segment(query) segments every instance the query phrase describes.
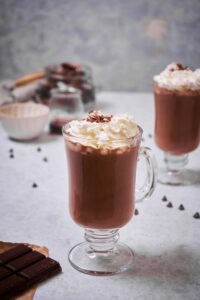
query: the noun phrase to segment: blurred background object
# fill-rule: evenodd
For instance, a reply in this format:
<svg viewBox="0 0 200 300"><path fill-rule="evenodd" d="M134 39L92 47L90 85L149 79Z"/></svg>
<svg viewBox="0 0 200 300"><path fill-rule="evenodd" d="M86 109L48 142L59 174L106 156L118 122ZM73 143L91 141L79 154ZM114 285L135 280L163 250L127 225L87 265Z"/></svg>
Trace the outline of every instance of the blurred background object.
<svg viewBox="0 0 200 300"><path fill-rule="evenodd" d="M50 0L36 0L32 1L24 0L0 0L0 80L17 78L27 73L36 72L51 64L67 61L90 66L93 71L96 84L105 90L126 91L151 91L152 76L160 72L164 66L173 61L181 62L193 68L198 67L200 62L200 0L167 0L142 0L138 1L128 0L124 1L116 0L103 0L99 1L89 0L62 0L58 1Z"/></svg>
<svg viewBox="0 0 200 300"><path fill-rule="evenodd" d="M46 105L38 104L30 102L24 103L13 103L1 106L0 109L0 119L2 123L3 128L7 133L10 138L21 141L28 141L32 139L37 138L43 131L48 118L49 113L49 109Z"/></svg>

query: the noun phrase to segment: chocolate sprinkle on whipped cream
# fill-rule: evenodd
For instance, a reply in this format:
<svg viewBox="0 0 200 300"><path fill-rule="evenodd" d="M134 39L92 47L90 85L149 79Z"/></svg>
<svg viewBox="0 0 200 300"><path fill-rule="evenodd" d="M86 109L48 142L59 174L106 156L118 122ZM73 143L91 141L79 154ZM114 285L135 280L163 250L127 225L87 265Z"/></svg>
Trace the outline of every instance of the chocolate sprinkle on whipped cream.
<svg viewBox="0 0 200 300"><path fill-rule="evenodd" d="M86 117L86 121L91 122L102 123L106 122L110 122L110 121L112 117L112 115L107 116L102 114L101 113L101 112L93 110L91 111L90 111L87 118Z"/></svg>
<svg viewBox="0 0 200 300"><path fill-rule="evenodd" d="M173 64L173 66L168 70L172 72L174 71L178 71L189 70L191 69L187 66L179 63L175 64Z"/></svg>

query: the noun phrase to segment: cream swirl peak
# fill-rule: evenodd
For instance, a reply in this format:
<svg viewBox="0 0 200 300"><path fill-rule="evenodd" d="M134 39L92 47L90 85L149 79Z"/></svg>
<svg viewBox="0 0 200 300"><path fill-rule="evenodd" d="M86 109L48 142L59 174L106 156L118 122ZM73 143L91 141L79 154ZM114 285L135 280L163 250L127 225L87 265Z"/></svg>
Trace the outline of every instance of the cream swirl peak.
<svg viewBox="0 0 200 300"><path fill-rule="evenodd" d="M98 148L117 148L121 146L126 146L130 142L126 140L133 137L139 133L139 128L131 115L125 114L117 114L112 116L108 116L104 115L99 111L91 111L86 119L72 121L65 126L64 130L64 134L67 134L70 138L70 140L77 142L84 145L93 147Z"/></svg>
<svg viewBox="0 0 200 300"><path fill-rule="evenodd" d="M184 90L182 91L188 90L192 90L197 91L195 90L200 90L200 69L195 69L197 70L193 71L188 67L181 64L173 63L172 63L167 66L165 70L158 75L154 76L154 81L161 87L172 90Z"/></svg>

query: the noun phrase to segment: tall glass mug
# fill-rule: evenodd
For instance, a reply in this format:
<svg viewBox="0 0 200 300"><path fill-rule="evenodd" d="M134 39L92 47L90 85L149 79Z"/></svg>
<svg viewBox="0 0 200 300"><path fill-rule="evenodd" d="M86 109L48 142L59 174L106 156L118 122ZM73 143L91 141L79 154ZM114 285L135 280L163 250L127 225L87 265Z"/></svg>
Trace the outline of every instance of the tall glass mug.
<svg viewBox="0 0 200 300"><path fill-rule="evenodd" d="M71 216L75 223L84 228L85 232L85 242L79 244L72 248L69 254L69 261L74 268L82 272L93 275L108 275L117 273L127 269L132 263L134 255L131 249L125 244L118 242L119 236L119 229L130 221L134 213L135 201L135 185L137 162L138 158L144 158L146 162L146 177L144 186L137 191L140 196L140 201L150 196L154 190L155 184L155 176L151 150L140 145L142 134L142 129L137 126L137 134L128 138L113 138L108 140L104 139L102 143L95 138L93 129L99 127L99 133L103 132L104 121L95 121L95 117L100 116L98 112L92 112L90 122L82 121L83 125L80 130L82 132L89 132L87 138L77 136L77 129L69 131L72 122L63 126L63 134L65 142L68 165L69 187L69 207ZM101 116L102 120L105 116Z"/></svg>
<svg viewBox="0 0 200 300"><path fill-rule="evenodd" d="M160 183L172 185L179 185L194 184L200 181L198 173L185 168L188 162L188 154L199 146L200 132L200 68L193 72L187 67L180 64L171 63L161 74L154 77L154 83L153 87L155 102L155 142L160 149L164 151L164 158L165 168L158 170L158 180Z"/></svg>

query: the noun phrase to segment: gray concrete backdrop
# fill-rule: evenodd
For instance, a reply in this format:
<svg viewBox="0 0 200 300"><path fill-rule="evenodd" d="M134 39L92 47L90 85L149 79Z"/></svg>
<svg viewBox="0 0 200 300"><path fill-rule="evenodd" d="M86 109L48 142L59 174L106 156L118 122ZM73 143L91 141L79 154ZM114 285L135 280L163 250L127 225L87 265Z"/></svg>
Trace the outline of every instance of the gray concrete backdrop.
<svg viewBox="0 0 200 300"><path fill-rule="evenodd" d="M104 90L141 91L150 91L153 74L160 72L166 64L172 61L182 62L192 67L200 67L200 0L56 0L0 0L0 79L9 78L15 78L28 72L37 70L49 63L66 60L89 64L93 69L96 84L102 86Z"/></svg>

